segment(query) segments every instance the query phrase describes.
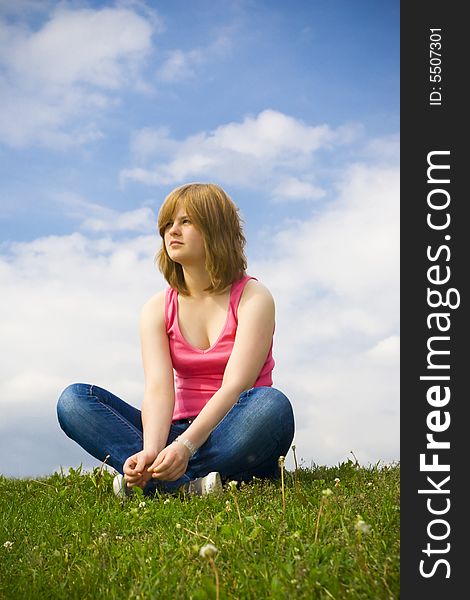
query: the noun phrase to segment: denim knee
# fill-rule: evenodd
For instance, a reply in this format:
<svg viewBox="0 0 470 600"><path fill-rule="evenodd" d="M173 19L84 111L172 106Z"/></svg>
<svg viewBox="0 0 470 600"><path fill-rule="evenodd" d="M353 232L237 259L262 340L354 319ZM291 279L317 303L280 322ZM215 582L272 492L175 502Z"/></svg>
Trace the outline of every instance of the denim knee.
<svg viewBox="0 0 470 600"><path fill-rule="evenodd" d="M67 424L73 415L77 413L78 404L83 401L84 395L89 395L90 385L79 383L74 383L65 388L59 397L57 404L57 415L60 426L65 432L67 429Z"/></svg>
<svg viewBox="0 0 470 600"><path fill-rule="evenodd" d="M293 420L293 412L291 403L285 394L276 388L270 387L266 387L264 388L255 388L255 390L259 389L262 394L262 400L263 404L268 411L274 415L281 417L282 419Z"/></svg>
<svg viewBox="0 0 470 600"><path fill-rule="evenodd" d="M294 435L294 416L292 406L286 395L278 389L270 387L253 388L254 395L259 395L259 401L258 408L261 412L260 415L262 422L266 427L269 422L273 435L278 438L281 445L289 447Z"/></svg>
<svg viewBox="0 0 470 600"><path fill-rule="evenodd" d="M272 387L257 387L246 392L242 402L246 402L252 417L259 427L269 427L274 437L293 438L294 434L294 415L291 404L287 396L277 389Z"/></svg>

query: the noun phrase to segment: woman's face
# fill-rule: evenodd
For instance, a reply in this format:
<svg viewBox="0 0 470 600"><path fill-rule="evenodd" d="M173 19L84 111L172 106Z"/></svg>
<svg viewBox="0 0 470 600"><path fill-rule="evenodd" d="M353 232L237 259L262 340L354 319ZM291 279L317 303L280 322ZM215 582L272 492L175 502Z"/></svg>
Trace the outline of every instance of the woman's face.
<svg viewBox="0 0 470 600"><path fill-rule="evenodd" d="M184 207L180 207L166 227L164 235L164 241L167 252L172 261L183 264L205 263L205 253L203 236L191 221Z"/></svg>

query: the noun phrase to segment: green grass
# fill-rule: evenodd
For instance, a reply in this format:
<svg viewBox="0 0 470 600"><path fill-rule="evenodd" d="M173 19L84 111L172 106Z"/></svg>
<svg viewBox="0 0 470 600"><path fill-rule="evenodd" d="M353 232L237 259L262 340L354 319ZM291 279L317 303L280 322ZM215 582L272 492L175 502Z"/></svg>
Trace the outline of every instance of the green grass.
<svg viewBox="0 0 470 600"><path fill-rule="evenodd" d="M393 599L399 599L399 465L360 468L350 460L336 467L317 467L285 473L284 511L281 483L257 481L234 490L226 489L222 495L209 497L167 496L151 499L137 495L122 502L112 494L112 473L98 468L91 473L82 473L79 469L37 480L0 478L0 598L29 599L55 598L90 599L203 599L216 597L215 568L218 573L220 598L241 599ZM199 555L200 548L210 542L218 548L213 564Z"/></svg>

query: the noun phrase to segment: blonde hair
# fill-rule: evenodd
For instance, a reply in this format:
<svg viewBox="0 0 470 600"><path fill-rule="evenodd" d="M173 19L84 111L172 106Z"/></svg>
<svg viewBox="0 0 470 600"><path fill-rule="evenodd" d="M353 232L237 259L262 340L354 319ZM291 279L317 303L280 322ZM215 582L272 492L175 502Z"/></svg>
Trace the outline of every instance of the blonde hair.
<svg viewBox="0 0 470 600"><path fill-rule="evenodd" d="M179 208L183 207L194 226L202 233L206 258L205 267L211 282L206 291L219 294L235 281L243 276L247 267L247 261L244 252L246 241L243 231L239 210L231 199L221 187L212 183L189 183L174 189L166 198L160 209L158 217L158 227L162 240L162 245L155 258L155 262L170 286L183 295L189 294L184 278L182 266L169 258L164 241L165 229Z"/></svg>

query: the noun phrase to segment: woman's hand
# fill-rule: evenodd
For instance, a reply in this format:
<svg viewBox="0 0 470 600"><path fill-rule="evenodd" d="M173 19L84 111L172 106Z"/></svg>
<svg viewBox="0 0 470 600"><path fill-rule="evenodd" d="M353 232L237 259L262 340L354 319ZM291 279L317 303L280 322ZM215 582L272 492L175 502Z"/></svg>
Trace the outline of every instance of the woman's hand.
<svg viewBox="0 0 470 600"><path fill-rule="evenodd" d="M187 448L182 443L174 442L162 450L158 455L152 464L148 467L149 477L167 481L174 481L180 478L186 472L190 456Z"/></svg>
<svg viewBox="0 0 470 600"><path fill-rule="evenodd" d="M154 462L157 452L146 450L145 449L127 458L124 464L123 468L125 480L129 487L138 486L143 488L147 482L151 479L151 474L147 472L147 467Z"/></svg>

